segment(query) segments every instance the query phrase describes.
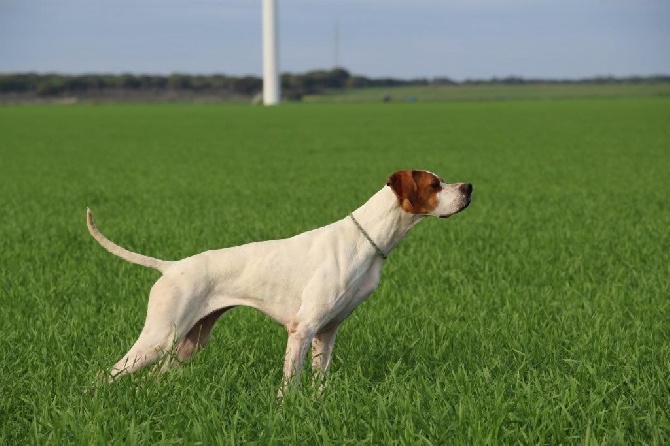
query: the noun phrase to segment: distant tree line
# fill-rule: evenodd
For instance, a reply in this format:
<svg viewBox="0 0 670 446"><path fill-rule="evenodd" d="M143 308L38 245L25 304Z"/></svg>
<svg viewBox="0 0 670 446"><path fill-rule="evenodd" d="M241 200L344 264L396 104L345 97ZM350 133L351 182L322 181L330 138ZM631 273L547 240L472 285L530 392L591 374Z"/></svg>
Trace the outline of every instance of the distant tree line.
<svg viewBox="0 0 670 446"><path fill-rule="evenodd" d="M19 74L0 74L0 94L13 93L24 94L33 93L38 96L45 97L90 94L122 90L132 92L186 91L191 92L221 92L230 93L242 96L251 96L262 88L262 80L254 76L235 77L220 75L202 75L172 74L168 76L155 75L115 74L96 74L74 75L21 73Z"/></svg>
<svg viewBox="0 0 670 446"><path fill-rule="evenodd" d="M68 75L56 74L17 73L19 74L0 74L0 94L31 95L44 98L74 96L104 96L109 93L123 92L129 96L141 93L147 95L173 92L226 97L251 97L262 91L262 79L254 76L194 75L176 73L170 75L100 74ZM392 78L372 78L351 74L342 67L329 70L314 70L299 74L285 73L281 75L282 92L285 99L299 100L305 95L318 94L327 91L374 87L414 86L429 85L470 85L493 84L521 85L528 84L565 84L588 83L595 84L632 83L651 83L670 82L670 76L634 77L617 78L611 77L599 77L576 80L527 79L516 77L494 78L487 80L468 80L457 82L445 77L411 79L407 80Z"/></svg>

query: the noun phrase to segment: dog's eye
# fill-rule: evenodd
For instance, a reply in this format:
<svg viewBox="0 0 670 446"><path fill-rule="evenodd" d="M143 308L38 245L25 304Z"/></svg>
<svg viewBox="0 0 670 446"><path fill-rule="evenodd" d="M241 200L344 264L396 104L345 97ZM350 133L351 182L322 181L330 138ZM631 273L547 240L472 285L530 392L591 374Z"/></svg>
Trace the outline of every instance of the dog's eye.
<svg viewBox="0 0 670 446"><path fill-rule="evenodd" d="M433 190L437 190L441 189L441 184L440 182L436 180L431 183L431 187Z"/></svg>

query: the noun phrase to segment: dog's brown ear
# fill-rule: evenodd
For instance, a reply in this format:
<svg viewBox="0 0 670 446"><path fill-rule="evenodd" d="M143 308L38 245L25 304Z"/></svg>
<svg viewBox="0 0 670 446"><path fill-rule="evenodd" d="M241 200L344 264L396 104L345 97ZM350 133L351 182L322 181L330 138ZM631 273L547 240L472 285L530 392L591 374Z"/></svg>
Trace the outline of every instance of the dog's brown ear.
<svg viewBox="0 0 670 446"><path fill-rule="evenodd" d="M416 183L414 179L413 171L403 170L395 173L390 176L386 184L391 187L398 199L399 204L406 212L413 212L413 202L416 195L417 187Z"/></svg>

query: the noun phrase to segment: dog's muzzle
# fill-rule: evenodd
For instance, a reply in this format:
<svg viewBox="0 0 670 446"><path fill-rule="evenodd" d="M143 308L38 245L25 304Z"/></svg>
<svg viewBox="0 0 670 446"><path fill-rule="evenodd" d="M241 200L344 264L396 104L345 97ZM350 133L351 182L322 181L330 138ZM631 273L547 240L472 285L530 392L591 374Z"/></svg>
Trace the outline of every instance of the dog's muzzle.
<svg viewBox="0 0 670 446"><path fill-rule="evenodd" d="M459 191L463 194L464 198L464 204L460 208L460 209L455 212L451 214L446 215L442 215L438 218L447 218L460 212L467 208L471 202L473 189L473 185L470 183L464 183L459 186Z"/></svg>

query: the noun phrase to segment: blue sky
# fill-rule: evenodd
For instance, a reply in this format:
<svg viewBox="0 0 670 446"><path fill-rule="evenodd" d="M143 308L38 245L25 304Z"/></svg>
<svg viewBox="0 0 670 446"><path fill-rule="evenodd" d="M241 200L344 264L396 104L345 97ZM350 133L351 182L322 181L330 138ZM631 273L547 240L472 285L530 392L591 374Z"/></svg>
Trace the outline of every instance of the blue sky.
<svg viewBox="0 0 670 446"><path fill-rule="evenodd" d="M280 28L280 71L299 72L317 68L330 68L335 64L334 31L337 22L340 36L339 62L342 66L357 74L406 78L444 76L456 79L501 77L510 75L547 78L575 78L605 75L625 76L632 75L670 74L670 0L279 0ZM119 73L123 72L161 74L184 72L197 74L220 73L235 75L261 75L261 0L0 0L0 72Z"/></svg>

